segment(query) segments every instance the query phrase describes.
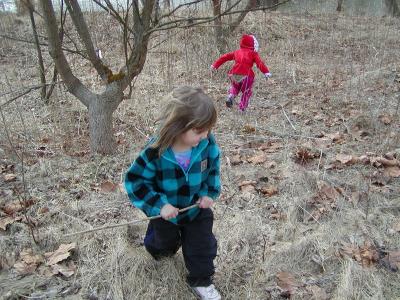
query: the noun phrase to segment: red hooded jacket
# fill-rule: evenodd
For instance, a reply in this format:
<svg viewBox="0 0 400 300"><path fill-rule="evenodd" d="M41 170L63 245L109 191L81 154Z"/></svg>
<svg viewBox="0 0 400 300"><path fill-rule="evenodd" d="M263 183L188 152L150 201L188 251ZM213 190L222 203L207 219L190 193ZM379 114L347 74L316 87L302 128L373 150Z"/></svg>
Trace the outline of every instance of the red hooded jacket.
<svg viewBox="0 0 400 300"><path fill-rule="evenodd" d="M228 61L234 60L234 65L227 74L236 74L241 75L250 76L254 77L255 75L252 69L254 63L263 74L270 73L268 68L259 56L257 52L258 48L258 43L254 36L250 35L243 35L240 42L240 49L223 55L216 60L212 65L216 70L224 63Z"/></svg>

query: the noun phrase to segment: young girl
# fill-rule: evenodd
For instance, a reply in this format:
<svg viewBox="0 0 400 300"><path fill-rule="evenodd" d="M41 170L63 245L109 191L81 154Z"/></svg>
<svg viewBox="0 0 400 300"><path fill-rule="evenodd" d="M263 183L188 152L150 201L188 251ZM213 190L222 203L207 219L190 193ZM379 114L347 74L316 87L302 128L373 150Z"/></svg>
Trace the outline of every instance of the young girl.
<svg viewBox="0 0 400 300"><path fill-rule="evenodd" d="M252 88L255 75L252 69L254 63L267 79L271 76L271 74L268 68L257 54L259 45L257 39L252 35L243 35L240 42L240 49L223 55L214 62L211 67L212 70L216 70L223 64L228 61L234 60L234 64L228 73L231 84L228 97L226 101L226 107L232 107L234 98L238 95L239 92L242 92L241 100L239 106L239 111L245 111L248 106L250 98L252 94Z"/></svg>
<svg viewBox="0 0 400 300"><path fill-rule="evenodd" d="M156 259L174 255L181 246L185 263L189 273L187 279L189 284L201 299L221 299L220 295L212 283L212 276L214 272L214 266L213 261L216 256L217 248L217 242L212 232L213 222L213 214L210 208L220 193L220 152L213 135L209 132L217 121L216 109L212 100L202 90L188 87L182 87L174 90L169 96L169 100L160 119L161 125L157 135L141 153L127 172L125 180L125 187L132 204L140 209L148 216L154 216L161 215L162 218L150 220L144 240L145 249ZM177 210L190 206L198 202L198 206L181 213Z"/></svg>

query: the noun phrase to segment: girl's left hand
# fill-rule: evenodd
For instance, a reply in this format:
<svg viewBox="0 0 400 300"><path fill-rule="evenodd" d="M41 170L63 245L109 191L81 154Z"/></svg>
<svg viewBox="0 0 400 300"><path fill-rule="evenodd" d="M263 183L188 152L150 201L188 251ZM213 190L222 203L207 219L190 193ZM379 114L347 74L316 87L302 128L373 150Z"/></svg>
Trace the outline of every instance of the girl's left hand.
<svg viewBox="0 0 400 300"><path fill-rule="evenodd" d="M207 196L204 196L202 197L196 202L199 203L199 208L209 208L214 204L214 200Z"/></svg>

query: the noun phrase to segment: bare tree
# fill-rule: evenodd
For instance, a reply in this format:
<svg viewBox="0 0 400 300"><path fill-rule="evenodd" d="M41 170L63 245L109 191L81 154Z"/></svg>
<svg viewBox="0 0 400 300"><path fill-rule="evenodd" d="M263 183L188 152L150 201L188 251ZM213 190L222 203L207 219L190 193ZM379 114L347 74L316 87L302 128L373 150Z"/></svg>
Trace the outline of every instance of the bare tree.
<svg viewBox="0 0 400 300"><path fill-rule="evenodd" d="M339 12L343 11L342 10L343 0L338 0L337 5L336 11Z"/></svg>
<svg viewBox="0 0 400 300"><path fill-rule="evenodd" d="M245 5L243 9L238 10L237 7L242 1L227 1L228 4L225 12L221 14L222 0L212 0L214 18L215 32L215 38L217 47L220 53L226 52L227 44L227 39L231 34L240 24L244 20L246 16L250 11L259 10L272 10L285 3L289 2L291 0L286 0L279 2L279 0L246 0ZM232 16L230 15L233 10L236 16L235 18L230 18L225 26L221 16L226 15Z"/></svg>
<svg viewBox="0 0 400 300"><path fill-rule="evenodd" d="M110 0L92 0L96 5L106 11L110 17L117 21L122 28L122 35L120 39L125 58L125 64L117 73L113 73L110 67L106 65L96 51L89 28L78 1L72 0L64 0L75 29L79 37L82 50L74 51L82 57L88 60L105 83L105 90L98 94L92 91L75 75L67 58L63 44L59 34L56 16L52 0L40 0L41 6L46 28L50 54L65 85L70 93L88 108L90 143L92 152L109 154L115 151L116 144L112 128L112 117L113 113L126 96L123 92L129 87L129 95L132 91L132 81L142 70L146 60L150 36L155 32L177 28L187 28L214 21L226 14L238 14L237 24L244 18L247 8L252 7L256 0L249 0L245 9L233 11L241 1L239 0L223 11L220 9L211 16L189 16L185 17L180 13L183 9L207 0L194 0L182 3L166 11L161 11L159 1L153 0L142 1L136 0L126 0L126 6L121 12L115 8Z"/></svg>
<svg viewBox="0 0 400 300"><path fill-rule="evenodd" d="M386 9L388 15L396 17L400 17L400 10L398 5L396 1L397 0L384 0L384 2Z"/></svg>

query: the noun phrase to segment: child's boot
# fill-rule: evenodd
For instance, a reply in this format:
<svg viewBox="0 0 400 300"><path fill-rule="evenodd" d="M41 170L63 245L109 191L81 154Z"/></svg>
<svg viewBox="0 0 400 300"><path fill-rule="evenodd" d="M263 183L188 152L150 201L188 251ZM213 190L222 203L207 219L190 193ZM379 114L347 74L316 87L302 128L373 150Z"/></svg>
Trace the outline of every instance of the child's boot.
<svg viewBox="0 0 400 300"><path fill-rule="evenodd" d="M221 297L218 291L213 284L210 285L206 287L197 286L199 287L192 287L193 290L199 298L199 299L206 300L219 300L222 298Z"/></svg>
<svg viewBox="0 0 400 300"><path fill-rule="evenodd" d="M229 95L226 101L226 105L229 109L230 108L233 106L233 101L234 97L233 95Z"/></svg>

